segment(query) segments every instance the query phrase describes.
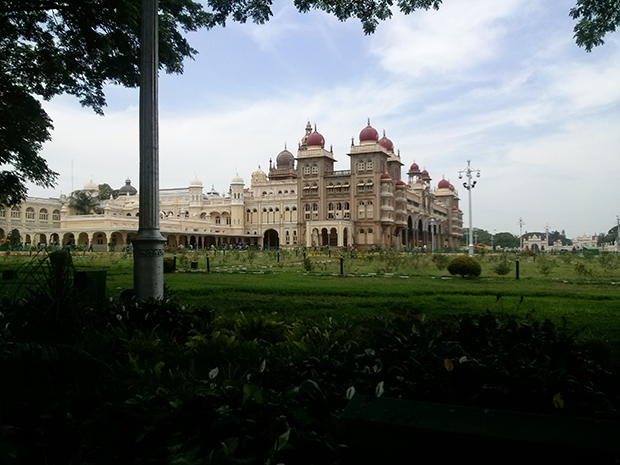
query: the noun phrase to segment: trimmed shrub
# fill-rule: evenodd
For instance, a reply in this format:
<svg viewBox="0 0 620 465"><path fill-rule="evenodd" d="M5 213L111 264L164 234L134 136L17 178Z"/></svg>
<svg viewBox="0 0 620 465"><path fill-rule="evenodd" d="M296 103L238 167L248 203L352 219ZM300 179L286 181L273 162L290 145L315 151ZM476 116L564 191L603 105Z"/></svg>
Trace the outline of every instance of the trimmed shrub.
<svg viewBox="0 0 620 465"><path fill-rule="evenodd" d="M168 257L164 257L163 264L163 272L166 273L174 273L175 269L174 257L172 257L166 256Z"/></svg>
<svg viewBox="0 0 620 465"><path fill-rule="evenodd" d="M498 275L507 275L511 271L512 267L512 263L507 254L502 254L498 262L495 266L493 271Z"/></svg>
<svg viewBox="0 0 620 465"><path fill-rule="evenodd" d="M450 261L447 268L451 275L461 275L463 278L468 277L470 278L479 276L481 273L481 266L477 260L472 257L466 256L458 256Z"/></svg>

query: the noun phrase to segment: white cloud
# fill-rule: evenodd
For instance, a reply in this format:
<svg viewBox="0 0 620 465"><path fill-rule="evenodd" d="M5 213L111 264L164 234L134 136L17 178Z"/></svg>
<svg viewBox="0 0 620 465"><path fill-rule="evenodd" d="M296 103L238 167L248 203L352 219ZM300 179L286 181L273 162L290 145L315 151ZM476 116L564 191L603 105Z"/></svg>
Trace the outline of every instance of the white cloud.
<svg viewBox="0 0 620 465"><path fill-rule="evenodd" d="M439 11L420 11L408 16L396 14L391 21L382 26L378 34L378 39L371 52L378 57L383 67L390 72L404 76L428 78L433 75L448 76L458 79L461 74L476 67L498 53L501 39L508 26L507 22L513 20L517 13L524 10L527 3L522 0L507 0L499 2L492 0L464 0L457 2L445 2Z"/></svg>

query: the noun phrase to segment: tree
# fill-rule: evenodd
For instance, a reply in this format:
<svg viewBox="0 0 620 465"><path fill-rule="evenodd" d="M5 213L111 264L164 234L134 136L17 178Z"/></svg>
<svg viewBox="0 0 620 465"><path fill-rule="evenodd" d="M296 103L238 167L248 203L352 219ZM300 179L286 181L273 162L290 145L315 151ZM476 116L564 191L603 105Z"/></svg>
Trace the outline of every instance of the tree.
<svg viewBox="0 0 620 465"><path fill-rule="evenodd" d="M119 195L119 189L113 189L108 183L98 184L98 192L97 199L101 201L109 200L110 196L116 199Z"/></svg>
<svg viewBox="0 0 620 465"><path fill-rule="evenodd" d="M88 193L81 190L76 190L70 194L69 199L69 206L74 209L80 215L87 215L93 213L97 213L99 214L103 212L99 206L99 201L97 197L93 197Z"/></svg>
<svg viewBox="0 0 620 465"><path fill-rule="evenodd" d="M141 11L141 0L4 0L0 5L0 161L0 202L11 206L24 200L27 192L26 183L31 182L43 187L54 187L57 175L38 154L53 128L52 122L38 100L47 100L64 93L76 96L82 104L102 115L106 104L103 87L110 83L137 88L139 81L139 42ZM190 0L159 0L159 68L169 73L183 73L183 59L194 57L198 52L190 46L183 33L226 25L226 21L265 23L272 15L271 0L204 0L204 4ZM616 29L620 16L620 0L579 0L569 14L579 22L575 28L576 42L588 50L603 43L602 36ZM391 18L394 1L293 0L300 13L318 9L334 15L342 21L352 18L359 19L366 34L374 33L380 21ZM407 15L418 9L438 9L443 0L396 0L396 7Z"/></svg>
<svg viewBox="0 0 620 465"><path fill-rule="evenodd" d="M133 87L139 85L139 39L141 23L141 0L4 0L0 6L0 133L0 163L5 169L0 172L0 202L14 206L26 197L26 182L32 182L43 187L53 187L58 176L38 154L44 142L50 139L52 123L38 99L47 100L64 93L76 96L82 105L91 108L101 115L106 104L103 87L110 83ZM169 73L182 73L184 58L193 58L197 53L189 44L183 33L225 25L228 19L243 23L249 20L264 24L272 15L270 0L207 0L205 6L192 0L159 0L159 67ZM339 19L359 18L366 33L374 33L379 21L391 17L392 1L368 2L343 2L339 0L295 0L295 5L301 13L317 8L333 14ZM398 6L405 14L420 9L438 8L442 0L399 0Z"/></svg>
<svg viewBox="0 0 620 465"><path fill-rule="evenodd" d="M14 229L9 232L9 233L7 237L8 240L12 246L19 246L21 242L21 236L18 230Z"/></svg>
<svg viewBox="0 0 620 465"><path fill-rule="evenodd" d="M515 248L519 247L519 237L509 232L501 232L494 235L494 243L496 247L500 247L503 249L508 249Z"/></svg>
<svg viewBox="0 0 620 465"><path fill-rule="evenodd" d="M586 52L591 52L594 47L605 44L603 38L608 32L614 32L620 24L620 0L578 0L576 6L570 10L570 16L574 19L579 21L574 28L574 37L578 46L585 47Z"/></svg>

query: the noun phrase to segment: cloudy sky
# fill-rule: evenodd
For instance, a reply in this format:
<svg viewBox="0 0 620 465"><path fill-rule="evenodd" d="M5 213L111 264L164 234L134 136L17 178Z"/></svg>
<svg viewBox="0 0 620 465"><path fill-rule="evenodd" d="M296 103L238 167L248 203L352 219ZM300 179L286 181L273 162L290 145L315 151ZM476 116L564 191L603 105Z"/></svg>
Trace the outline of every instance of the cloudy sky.
<svg viewBox="0 0 620 465"><path fill-rule="evenodd" d="M565 230L568 237L606 231L615 224L620 211L620 33L607 35L605 45L587 53L573 43L574 21L567 15L576 0L446 0L439 11L420 11L408 16L398 14L380 25L375 35L365 36L357 20L342 23L322 12L298 14L289 0L275 0L273 19L265 25L235 24L190 35L190 42L201 54L186 63L184 75L160 76L160 187L183 187L196 176L206 185L224 193L236 172L249 184L251 173L260 165L264 170L286 145L294 153L308 121L317 125L338 161L335 169L348 169L351 138L356 138L368 119L380 133L383 129L401 153L404 180L409 165L414 161L430 172L433 186L445 176L458 188L467 224L468 197L457 176L471 158L472 167L482 172L473 194L474 227L519 233L519 217L526 223L522 231ZM44 105L54 121L53 141L46 144L42 154L61 176L56 191L31 187L30 195L48 197L70 192L90 180L119 188L127 176L138 185L138 90L109 87L106 117L97 117L71 97L59 97Z"/></svg>

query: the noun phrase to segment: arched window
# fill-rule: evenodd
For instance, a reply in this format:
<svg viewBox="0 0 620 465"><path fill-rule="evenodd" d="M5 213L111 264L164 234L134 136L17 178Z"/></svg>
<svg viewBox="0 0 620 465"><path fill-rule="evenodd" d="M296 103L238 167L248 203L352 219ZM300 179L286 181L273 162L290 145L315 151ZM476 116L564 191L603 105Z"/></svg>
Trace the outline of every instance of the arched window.
<svg viewBox="0 0 620 465"><path fill-rule="evenodd" d="M306 175L310 175L311 173L311 167L307 164L305 164L303 168L303 174Z"/></svg>
<svg viewBox="0 0 620 465"><path fill-rule="evenodd" d="M35 218L35 213L34 208L30 207L29 206L26 210L25 215L26 220L28 220L33 221Z"/></svg>
<svg viewBox="0 0 620 465"><path fill-rule="evenodd" d="M54 210L52 214L52 220L55 221L60 221L60 211L58 210Z"/></svg>
<svg viewBox="0 0 620 465"><path fill-rule="evenodd" d="M43 208L39 211L39 220L46 221L47 221L49 217L47 209Z"/></svg>
<svg viewBox="0 0 620 465"><path fill-rule="evenodd" d="M19 207L17 206L13 206L11 209L11 218L14 219L19 219L21 216L21 211Z"/></svg>
<svg viewBox="0 0 620 465"><path fill-rule="evenodd" d="M215 219L215 224L221 224L221 218L220 216L216 216Z"/></svg>
<svg viewBox="0 0 620 465"><path fill-rule="evenodd" d="M312 167L312 174L318 174L318 165L316 164L315 163Z"/></svg>
<svg viewBox="0 0 620 465"><path fill-rule="evenodd" d="M367 161L366 164L366 171L372 171L373 169L373 162L371 161Z"/></svg>
<svg viewBox="0 0 620 465"><path fill-rule="evenodd" d="M363 172L365 169L365 162L361 161L362 162L358 162L357 167L359 172Z"/></svg>

